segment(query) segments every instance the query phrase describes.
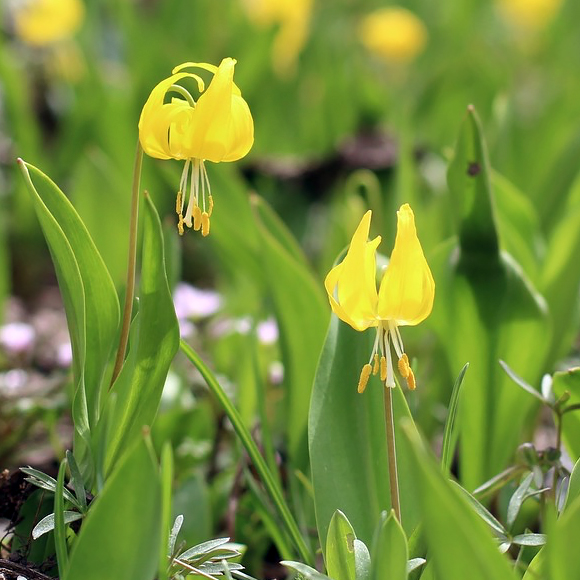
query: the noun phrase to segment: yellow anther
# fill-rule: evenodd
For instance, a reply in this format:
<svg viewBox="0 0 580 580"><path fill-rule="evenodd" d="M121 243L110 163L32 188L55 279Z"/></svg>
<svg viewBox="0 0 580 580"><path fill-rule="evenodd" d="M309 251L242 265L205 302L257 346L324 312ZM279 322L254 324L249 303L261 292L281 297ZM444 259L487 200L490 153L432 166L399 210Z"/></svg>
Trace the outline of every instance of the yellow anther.
<svg viewBox="0 0 580 580"><path fill-rule="evenodd" d="M411 390L415 390L416 386L416 382L414 373L413 373L412 369L409 368L409 373L406 379L408 387Z"/></svg>
<svg viewBox="0 0 580 580"><path fill-rule="evenodd" d="M362 367L357 389L359 393L363 393L366 388L367 384L372 371L372 366L368 363Z"/></svg>
<svg viewBox="0 0 580 580"><path fill-rule="evenodd" d="M374 361L372 373L375 375L379 372L379 357L378 353L375 353L374 356Z"/></svg>
<svg viewBox="0 0 580 580"><path fill-rule="evenodd" d="M195 231L199 231L202 225L202 213L200 207L196 205L193 210L193 228Z"/></svg>
<svg viewBox="0 0 580 580"><path fill-rule="evenodd" d="M201 215L201 232L204 237L210 234L210 222L208 213L204 211Z"/></svg>
<svg viewBox="0 0 580 580"><path fill-rule="evenodd" d="M209 194L208 199L208 216L211 217L214 205L213 198L211 194Z"/></svg>
<svg viewBox="0 0 580 580"><path fill-rule="evenodd" d="M179 234L181 237L184 233L184 222L183 217L181 213L179 213L179 218L178 225L177 225Z"/></svg>
<svg viewBox="0 0 580 580"><path fill-rule="evenodd" d="M410 367L409 362L408 356L404 352L398 362L398 368L399 372L403 378L407 378L412 371Z"/></svg>
<svg viewBox="0 0 580 580"><path fill-rule="evenodd" d="M380 381L385 382L387 378L387 365L386 358L383 354L380 359Z"/></svg>
<svg viewBox="0 0 580 580"><path fill-rule="evenodd" d="M176 204L176 212L181 218L182 209L183 195L181 190L180 189L177 193Z"/></svg>

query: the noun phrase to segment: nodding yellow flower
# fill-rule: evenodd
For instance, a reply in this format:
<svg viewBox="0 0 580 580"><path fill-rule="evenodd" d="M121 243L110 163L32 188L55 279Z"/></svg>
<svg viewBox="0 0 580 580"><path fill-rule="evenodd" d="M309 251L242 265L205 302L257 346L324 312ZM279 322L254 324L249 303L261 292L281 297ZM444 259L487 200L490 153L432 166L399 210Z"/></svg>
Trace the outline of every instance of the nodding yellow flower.
<svg viewBox="0 0 580 580"><path fill-rule="evenodd" d="M176 211L179 217L178 228L180 234L184 233L184 225L202 233L205 237L209 233L213 202L209 181L204 163L207 160L215 163L236 161L245 156L253 146L254 132L253 120L249 108L233 78L236 61L231 58L224 58L218 67L210 64L188 62L174 68L171 76L159 83L153 90L143 108L139 122L139 138L143 151L154 158L185 160L176 201ZM188 78L193 79L200 94L197 100L178 82ZM213 73L213 78L206 90L204 80L197 74L183 71L187 69L199 69ZM171 92L171 99L166 98Z"/></svg>
<svg viewBox="0 0 580 580"><path fill-rule="evenodd" d="M399 326L411 326L419 324L431 313L434 298L435 284L416 233L413 211L408 204L403 204L397 213L398 225L394 249L377 291L376 276L376 250L381 240L380 235L368 242L372 211L367 211L356 230L344 260L330 271L325 280L325 286L333 312L356 330L363 331L370 327L377 327L376 337L369 362L363 366L357 390L363 392L371 374L378 374L386 387L395 387L391 345L398 359L398 369L410 389L415 389L415 378L405 351L399 330Z"/></svg>
<svg viewBox="0 0 580 580"><path fill-rule="evenodd" d="M379 9L367 15L361 22L359 28L359 37L368 50L378 56L390 62L404 63L412 60L423 51L427 38L427 30L422 21L410 11L401 7L393 6Z"/></svg>
<svg viewBox="0 0 580 580"><path fill-rule="evenodd" d="M251 19L260 26L278 25L279 29L274 40L272 58L276 72L283 74L290 73L295 67L298 56L307 38L310 16L312 5L312 0L245 0L243 4Z"/></svg>
<svg viewBox="0 0 580 580"><path fill-rule="evenodd" d="M81 0L23 0L15 4L13 14L15 34L24 42L34 46L44 46L72 37L80 27L84 17L85 11L84 6Z"/></svg>
<svg viewBox="0 0 580 580"><path fill-rule="evenodd" d="M554 18L560 9L563 0L496 0L497 6L503 18L514 26L528 30L538 30L547 26Z"/></svg>

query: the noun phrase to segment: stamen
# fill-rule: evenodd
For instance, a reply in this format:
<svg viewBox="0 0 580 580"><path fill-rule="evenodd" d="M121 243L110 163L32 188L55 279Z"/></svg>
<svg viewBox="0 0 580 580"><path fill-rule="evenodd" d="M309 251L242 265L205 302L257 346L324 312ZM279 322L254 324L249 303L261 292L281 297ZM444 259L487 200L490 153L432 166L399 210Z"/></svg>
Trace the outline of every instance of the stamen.
<svg viewBox="0 0 580 580"><path fill-rule="evenodd" d="M176 210L175 210L178 215L180 214L182 210L183 198L183 194L181 190L180 189L177 193L176 204Z"/></svg>
<svg viewBox="0 0 580 580"><path fill-rule="evenodd" d="M398 362L398 368L399 372L403 378L407 378L412 371L409 364L409 360L407 354L403 353Z"/></svg>
<svg viewBox="0 0 580 580"><path fill-rule="evenodd" d="M178 226L178 232L181 237L184 233L184 222L182 214L179 214L179 218L177 228Z"/></svg>
<svg viewBox="0 0 580 580"><path fill-rule="evenodd" d="M409 374L406 378L407 384L409 389L411 390L415 390L416 386L416 382L414 373L413 373L412 369L409 368Z"/></svg>
<svg viewBox="0 0 580 580"><path fill-rule="evenodd" d="M208 215L210 217L211 217L213 210L214 204L212 194L211 196L211 192L208 197L209 204Z"/></svg>
<svg viewBox="0 0 580 580"><path fill-rule="evenodd" d="M200 207L196 204L193 210L193 228L195 231L199 231L202 225L202 213Z"/></svg>
<svg viewBox="0 0 580 580"><path fill-rule="evenodd" d="M381 356L380 359L380 380L384 383L387 378L387 361L385 357L386 356Z"/></svg>
<svg viewBox="0 0 580 580"><path fill-rule="evenodd" d="M380 358L378 353L375 352L374 357L373 372L372 370L373 375L376 375L379 371L380 365L379 358Z"/></svg>
<svg viewBox="0 0 580 580"><path fill-rule="evenodd" d="M362 367L357 389L358 393L363 393L366 388L370 376L372 371L372 366L368 363Z"/></svg>
<svg viewBox="0 0 580 580"><path fill-rule="evenodd" d="M386 375L385 386L390 388L394 388L395 384L390 346L389 333L385 333L383 338L384 342L384 351L386 355Z"/></svg>
<svg viewBox="0 0 580 580"><path fill-rule="evenodd" d="M201 230L202 236L206 236L209 235L210 231L210 222L208 213L204 210L201 215Z"/></svg>

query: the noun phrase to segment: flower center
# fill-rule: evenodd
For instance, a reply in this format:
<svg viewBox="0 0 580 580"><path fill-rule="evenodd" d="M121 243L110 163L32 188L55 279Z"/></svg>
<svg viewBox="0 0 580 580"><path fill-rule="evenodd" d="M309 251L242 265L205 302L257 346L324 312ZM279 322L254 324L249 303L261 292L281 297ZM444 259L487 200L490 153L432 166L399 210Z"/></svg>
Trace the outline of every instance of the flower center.
<svg viewBox="0 0 580 580"><path fill-rule="evenodd" d="M213 200L209 181L203 160L193 158L186 160L180 181L176 202L176 212L178 216L178 231L181 236L184 232L184 225L197 231L201 230L202 236L208 236L210 229L210 219L213 209ZM183 213L187 196L188 200L185 217Z"/></svg>
<svg viewBox="0 0 580 580"><path fill-rule="evenodd" d="M401 376L406 379L408 387L411 391L416 388L416 383L414 374L410 366L408 357L404 351L404 348L398 327L394 321L382 321L377 328L377 332L371 356L368 363L364 365L360 375L358 386L358 393L364 392L371 374L375 375L379 374L381 380L387 388L393 388L396 386L393 368L393 361L392 357L391 346L394 350L398 360L397 368Z"/></svg>

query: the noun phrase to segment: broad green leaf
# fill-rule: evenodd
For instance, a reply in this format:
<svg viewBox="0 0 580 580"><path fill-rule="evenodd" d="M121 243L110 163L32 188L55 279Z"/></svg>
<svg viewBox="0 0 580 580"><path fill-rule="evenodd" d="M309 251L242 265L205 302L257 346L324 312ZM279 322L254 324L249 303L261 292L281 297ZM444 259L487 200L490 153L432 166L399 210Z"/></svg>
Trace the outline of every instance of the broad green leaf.
<svg viewBox="0 0 580 580"><path fill-rule="evenodd" d="M572 406L580 405L580 368L576 367L565 371L554 372L552 386L556 399L560 398L566 391L570 393L570 398L565 405L565 409ZM580 457L580 409L576 409L564 413L562 420L562 438L567 451L572 459L575 463Z"/></svg>
<svg viewBox="0 0 580 580"><path fill-rule="evenodd" d="M428 322L437 331L446 354L451 373L455 376L466 362L470 362L470 371L464 382L462 404L459 417L460 431L460 479L467 488L473 489L505 468L537 404L534 400L517 388L505 374L498 363L501 358L530 384L539 382L549 355L551 332L546 303L511 256L499 248L495 223L493 195L489 178L490 169L480 127L474 111L470 109L460 131L455 157L449 168L448 181L458 219L458 242L452 239L441 246L429 259L437 287L437 294L432 314Z"/></svg>
<svg viewBox="0 0 580 580"><path fill-rule="evenodd" d="M279 327L287 398L287 426L290 457L295 468L305 470L308 464L307 432L308 411L313 381L320 351L324 340L330 309L322 287L309 270L303 256L299 254L294 242L282 223L265 203L256 201L256 222L261 241L261 255L267 293L271 295Z"/></svg>
<svg viewBox="0 0 580 580"><path fill-rule="evenodd" d="M158 216L150 198L146 197L143 215L143 234L142 261L139 291L139 311L132 324L129 354L120 374L111 391L117 398L114 417L111 421L112 440L108 443L108 470L123 450L139 437L142 427L152 423L156 415L168 370L179 345L179 331L171 294L166 280L163 237Z"/></svg>
<svg viewBox="0 0 580 580"><path fill-rule="evenodd" d="M78 389L86 391L86 403L83 392L77 393L81 406L86 405L89 427L93 427L98 417L104 377L118 330L119 318L119 307L116 292L108 272L82 221L68 199L48 177L32 165L20 161L20 166L35 204L35 208L53 258L61 292L65 306L73 350L73 366Z"/></svg>
<svg viewBox="0 0 580 580"><path fill-rule="evenodd" d="M400 524L396 518L393 511L387 517L385 513L380 524L376 538L373 544L372 563L372 580L381 580L385 579L394 580L406 580L408 572L408 554L407 539L404 531Z"/></svg>
<svg viewBox="0 0 580 580"><path fill-rule="evenodd" d="M499 552L488 528L473 510L471 506L459 492L443 475L433 456L428 451L413 427L409 427L405 432L411 445L411 459L415 475L420 485L421 492L418 497L424 517L423 523L430 559L433 563L437 577L449 580L487 580L494 578L505 580L515 580L516 576L507 558Z"/></svg>
<svg viewBox="0 0 580 580"><path fill-rule="evenodd" d="M161 497L158 468L145 441L142 437L123 457L107 480L103 489L92 504L71 551L68 570L62 580L152 580L157 573L160 535Z"/></svg>
<svg viewBox="0 0 580 580"><path fill-rule="evenodd" d="M390 509L390 499L385 427L383 385L372 377L363 395L356 392L361 368L368 360L372 348L371 333L358 333L333 316L321 356L312 394L309 422L309 438L312 479L318 531L321 544L325 548L328 526L334 513L338 508L347 515L360 540L370 546L382 511ZM408 444L400 435L398 421L403 417L411 418L402 389L397 387L393 391L394 414L396 422L396 439L402 521L404 529L410 534L420 520L417 498L417 484L410 470Z"/></svg>
<svg viewBox="0 0 580 580"><path fill-rule="evenodd" d="M355 548L354 544L356 537L355 532L347 518L341 511L337 510L334 514L329 524L328 533L326 540L325 561L328 575L336 580L356 580L355 567Z"/></svg>

